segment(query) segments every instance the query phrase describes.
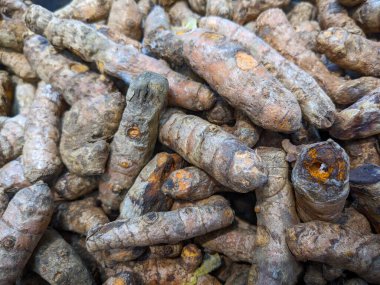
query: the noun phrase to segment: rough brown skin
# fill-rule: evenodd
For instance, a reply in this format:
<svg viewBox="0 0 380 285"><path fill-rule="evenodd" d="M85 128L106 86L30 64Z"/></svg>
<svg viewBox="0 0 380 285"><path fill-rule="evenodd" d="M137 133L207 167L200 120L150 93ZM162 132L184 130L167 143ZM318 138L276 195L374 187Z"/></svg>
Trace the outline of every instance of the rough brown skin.
<svg viewBox="0 0 380 285"><path fill-rule="evenodd" d="M43 80L50 83L57 91L61 93L66 101L73 107L64 114L60 147L60 152L62 160L70 172L80 175L95 175L102 174L105 170L110 148L109 141L117 131L124 107L124 98L115 88L110 80L94 72L90 71L88 67L75 61L69 59L58 53L43 37L36 35L25 41L24 51L29 61Z"/></svg>
<svg viewBox="0 0 380 285"><path fill-rule="evenodd" d="M352 7L357 6L361 4L367 0L338 0L339 4L340 4L346 7Z"/></svg>
<svg viewBox="0 0 380 285"><path fill-rule="evenodd" d="M171 22L174 26L185 26L199 19L201 17L200 16L192 11L189 7L186 1L177 1L169 10L169 14ZM189 3L191 3L190 0Z"/></svg>
<svg viewBox="0 0 380 285"><path fill-rule="evenodd" d="M178 0L152 0L156 3L155 4L162 6L166 8L169 7L177 1Z"/></svg>
<svg viewBox="0 0 380 285"><path fill-rule="evenodd" d="M348 176L349 172L349 158L343 149L335 142L330 139L324 142L309 145L304 147L298 157L292 172L292 182L295 189L296 202L298 215L303 222L314 220L330 221L331 222L336 221L342 212L349 190Z"/></svg>
<svg viewBox="0 0 380 285"><path fill-rule="evenodd" d="M192 244L190 244L183 248L180 258L172 259L147 259L142 261L138 261L125 263L120 263L114 267L106 270L106 276L112 276L121 272L130 271L137 273L142 280L143 284L150 285L156 285L163 284L171 285L190 284L198 285L205 284L212 285L221 284L209 275L205 275L194 279L194 270L199 266L202 261L202 255L199 249Z"/></svg>
<svg viewBox="0 0 380 285"><path fill-rule="evenodd" d="M248 147L251 148L256 144L259 139L262 129L254 125L242 112L236 111L235 114L235 124L232 126L225 125L221 127L226 131L232 134L236 137L244 144Z"/></svg>
<svg viewBox="0 0 380 285"><path fill-rule="evenodd" d="M232 6L232 2L229 0L207 0L206 11L206 15L209 16L217 16L229 19L230 18L232 17L232 13L233 11Z"/></svg>
<svg viewBox="0 0 380 285"><path fill-rule="evenodd" d="M142 20L142 16L136 3L134 0L113 0L111 8L108 19L108 25L112 31L116 31L136 40L141 40L142 32L142 26L141 28Z"/></svg>
<svg viewBox="0 0 380 285"><path fill-rule="evenodd" d="M59 127L63 101L62 97L59 93L55 91L51 85L41 82L38 86L36 94L27 116L28 118L25 128L25 141L22 153L22 161L24 169L25 177L32 183L38 180L47 180L57 174L61 170L62 164L60 157L58 146L60 135Z"/></svg>
<svg viewBox="0 0 380 285"><path fill-rule="evenodd" d="M36 87L32 84L25 81L13 75L12 80L15 85L14 94L12 109L12 114L15 115L21 114L26 116L33 101L35 95Z"/></svg>
<svg viewBox="0 0 380 285"><path fill-rule="evenodd" d="M24 143L24 129L27 119L24 115L19 115L9 118L5 118L5 120L2 124L0 132L0 167L4 165L8 162L16 158L21 155Z"/></svg>
<svg viewBox="0 0 380 285"><path fill-rule="evenodd" d="M52 188L60 197L66 200L75 200L80 197L90 193L96 189L98 185L98 177L94 176L79 176L69 172L67 172L60 176Z"/></svg>
<svg viewBox="0 0 380 285"><path fill-rule="evenodd" d="M317 12L317 11L316 7L312 4L308 2L300 2L295 4L295 5L290 11L287 15L287 17L289 21L293 26L293 27L305 21L311 21L316 20Z"/></svg>
<svg viewBox="0 0 380 285"><path fill-rule="evenodd" d="M289 180L289 166L285 159L286 153L281 149L260 147L257 151L263 162L267 167L269 172L267 185L255 190L257 200L255 210L257 217L257 222L256 245L252 253L252 266L249 275L248 284L295 284L302 269L301 265L297 262L291 254L286 244L285 237L285 233L288 228L299 223L291 184Z"/></svg>
<svg viewBox="0 0 380 285"><path fill-rule="evenodd" d="M199 14L204 15L206 11L207 0L189 0L187 1L192 10Z"/></svg>
<svg viewBox="0 0 380 285"><path fill-rule="evenodd" d="M191 80L182 75L171 70L165 62L154 59L140 53L133 46L122 46L111 41L100 33L83 23L72 20L62 20L55 17L47 10L37 5L31 5L26 14L25 19L29 28L38 33L44 34L56 47L65 47L69 49L86 61L96 62L100 71L110 74L130 82L133 77L145 71L155 72L168 78L169 86L168 103L173 106L177 106L192 110L203 110L211 108L215 99L214 93L204 85Z"/></svg>
<svg viewBox="0 0 380 285"><path fill-rule="evenodd" d="M224 187L221 187L219 183L218 183L204 171L196 167L191 166L183 169L175 170L177 171L172 172L162 185L161 190L164 194L176 200L195 201L207 198L211 196L216 193L224 191L228 191L228 189Z"/></svg>
<svg viewBox="0 0 380 285"><path fill-rule="evenodd" d="M0 192L0 216L1 218L3 214L7 208L9 201L8 195L2 190Z"/></svg>
<svg viewBox="0 0 380 285"><path fill-rule="evenodd" d="M363 138L378 134L380 133L380 88L378 88L362 98L352 105L338 113L335 122L329 131L331 136L343 140Z"/></svg>
<svg viewBox="0 0 380 285"><path fill-rule="evenodd" d="M126 272L121 272L119 273L114 276L108 278L103 284L104 285L140 285L142 284L141 279L137 274L131 271L124 271Z"/></svg>
<svg viewBox="0 0 380 285"><path fill-rule="evenodd" d="M347 10L338 3L338 0L316 0L316 4L318 9L319 24L320 23L322 29L325 30L331 27L340 27L346 30L359 35L364 35L363 31L360 28L355 22L348 14Z"/></svg>
<svg viewBox="0 0 380 285"><path fill-rule="evenodd" d="M366 216L374 227L376 233L380 233L380 218L379 214L380 206L380 167L372 164L363 164L363 165L351 170L350 174L351 174L350 182L351 190L351 195L354 200L353 204L355 208Z"/></svg>
<svg viewBox="0 0 380 285"><path fill-rule="evenodd" d="M119 44L127 45L131 45L137 49L140 52L142 48L142 44L140 42L129 37L124 34L111 29L109 26L101 24L93 24L92 27L93 27L99 32L106 36L113 41Z"/></svg>
<svg viewBox="0 0 380 285"><path fill-rule="evenodd" d="M222 253L228 257L232 260L236 262L244 262L251 263L253 259L254 255L254 250L256 246L256 227L248 224L248 229L238 225L242 223L237 219L234 224L224 229L212 232L203 236L200 236L195 239L196 243L201 245L204 248L209 251Z"/></svg>
<svg viewBox="0 0 380 285"><path fill-rule="evenodd" d="M148 14L153 7L154 5L153 0L139 0L137 4L140 12L142 14L143 18L144 20Z"/></svg>
<svg viewBox="0 0 380 285"><path fill-rule="evenodd" d="M85 22L93 22L101 20L106 19L109 13L111 8L112 0L72 0L69 4L62 8L58 10L54 13L56 17L63 18L74 19L79 20Z"/></svg>
<svg viewBox="0 0 380 285"><path fill-rule="evenodd" d="M172 204L172 200L161 192L161 187L170 174L174 171L182 167L183 161L181 157L177 154L159 153L149 162L148 162L139 174L134 183L125 196L120 206L120 212L119 219L129 219L141 216L150 212L157 212L169 210Z"/></svg>
<svg viewBox="0 0 380 285"><path fill-rule="evenodd" d="M380 77L380 43L373 41L367 39L363 36L351 33L344 29L335 27L337 28L331 28L320 33L317 38L317 47L320 52L325 54L332 61L342 67L347 69L356 71L362 74L371 76Z"/></svg>
<svg viewBox="0 0 380 285"><path fill-rule="evenodd" d="M301 108L304 118L319 128L325 128L332 125L334 118L335 108L331 100L318 85L316 81L308 74L300 68L282 56L273 48L253 33L236 24L231 21L215 17L205 17L200 20L199 26L222 34L231 40L237 41L250 51L254 55L258 58L271 74L277 78L281 83L295 95Z"/></svg>
<svg viewBox="0 0 380 285"><path fill-rule="evenodd" d="M216 204L195 206L167 212L151 212L140 217L133 218L129 220L119 220L94 229L87 235L87 248L92 252L102 250L155 245L163 243L176 243L180 241L192 238L228 226L233 222L234 216L233 210L228 206L228 202Z"/></svg>
<svg viewBox="0 0 380 285"><path fill-rule="evenodd" d="M106 170L102 177L99 185L100 197L102 204L106 211L118 209L125 193L132 185L141 170L152 156L158 133L159 118L162 111L165 106L167 93L169 88L168 82L163 76L149 72L145 72L135 78L130 85L126 97L126 106L118 129L113 138L111 145L111 151Z"/></svg>
<svg viewBox="0 0 380 285"><path fill-rule="evenodd" d="M53 216L52 223L55 228L62 230L70 231L84 235L91 229L98 226L103 225L109 222L108 218L101 208L96 206L96 200L93 196L82 200L80 200L60 203L56 208L55 212Z"/></svg>
<svg viewBox="0 0 380 285"><path fill-rule="evenodd" d="M0 71L0 116L6 116L10 115L11 108L13 99L13 85L8 73L5 71Z"/></svg>
<svg viewBox="0 0 380 285"><path fill-rule="evenodd" d="M353 13L352 17L358 24L366 33L376 33L380 32L380 2L376 0L367 0L357 8L356 8L354 13Z"/></svg>
<svg viewBox="0 0 380 285"><path fill-rule="evenodd" d="M219 127L192 115L187 115L175 109L169 109L161 118L159 135L159 139L162 144L174 150L186 160L195 166L203 170L223 185L235 191L245 193L263 185L267 182L266 170L264 169L256 152L248 148L239 141L233 136L225 132Z"/></svg>
<svg viewBox="0 0 380 285"><path fill-rule="evenodd" d="M14 18L21 18L27 7L27 5L21 0L1 0L0 3L0 12L11 16Z"/></svg>
<svg viewBox="0 0 380 285"><path fill-rule="evenodd" d="M20 157L16 159L9 162L0 168L0 191L3 191L7 193L15 193L19 190L26 187L31 186L31 184L25 176L24 171L24 167L22 163L22 158Z"/></svg>
<svg viewBox="0 0 380 285"><path fill-rule="evenodd" d="M357 232L364 235L372 233L371 226L367 218L362 214L358 212L355 208L351 207L347 208L345 208L341 215L336 222L336 224L338 224L344 227Z"/></svg>
<svg viewBox="0 0 380 285"><path fill-rule="evenodd" d="M303 261L307 260L321 262L334 266L349 270L357 274L368 282L372 282L377 283L380 279L380 272L378 267L380 256L380 235L362 235L354 231L350 230L338 225L320 221L315 221L297 225L287 230L287 243L291 252L298 260Z"/></svg>
<svg viewBox="0 0 380 285"><path fill-rule="evenodd" d="M238 0L234 7L233 16L233 21L241 25L253 20L254 20L264 11L271 8L278 8L285 7L291 2L288 0L265 0L261 1L253 0Z"/></svg>
<svg viewBox="0 0 380 285"><path fill-rule="evenodd" d="M48 229L43 235L32 256L30 262L31 269L52 285L72 285L77 284L90 285L94 284L92 277L80 258L71 246L61 237L59 233L52 229Z"/></svg>
<svg viewBox="0 0 380 285"><path fill-rule="evenodd" d="M199 75L203 78L233 107L244 112L252 122L259 126L269 129L281 132L291 132L300 128L301 111L294 95L288 90L283 87L279 81L271 75L259 61L250 54L248 50L238 43L230 41L224 36L219 34L201 29L195 29L189 32L184 33L179 36L183 43L183 54L191 68Z"/></svg>
<svg viewBox="0 0 380 285"><path fill-rule="evenodd" d="M29 32L25 25L23 21L19 19L11 19L4 16L0 16L0 46L4 48L8 48L14 51L21 52L23 51L23 39L27 36Z"/></svg>
<svg viewBox="0 0 380 285"><path fill-rule="evenodd" d="M297 24L293 24L294 30L297 34L298 37L303 43L306 48L313 51L316 51L316 40L318 35L321 30L318 22L314 21L305 21Z"/></svg>
<svg viewBox="0 0 380 285"><path fill-rule="evenodd" d="M63 236L66 242L68 242L73 249L75 250L76 254L78 254L80 258L84 263L86 267L91 273L96 282L99 279L103 269L101 267L98 263L93 255L87 251L86 244L86 240L84 236L72 233L73 232L65 232Z"/></svg>
<svg viewBox="0 0 380 285"><path fill-rule="evenodd" d="M13 284L21 274L25 266L33 251L47 227L50 221L53 210L53 201L50 189L46 184L38 183L32 186L20 190L13 198L8 205L6 210L0 219L0 285L6 285Z"/></svg>
<svg viewBox="0 0 380 285"><path fill-rule="evenodd" d="M210 110L204 111L203 115L204 115L205 119L211 123L218 125L231 124L234 120L234 109L221 97L217 97L217 100L215 104Z"/></svg>
<svg viewBox="0 0 380 285"><path fill-rule="evenodd" d="M368 137L368 138L344 142L343 146L350 158L350 168L352 169L362 165L363 164L373 164L380 165L380 150L378 140L374 137Z"/></svg>
<svg viewBox="0 0 380 285"><path fill-rule="evenodd" d="M333 101L339 104L348 104L353 103L379 86L380 82L379 78L367 77L363 77L353 80L345 80L331 72L327 68L317 55L305 47L303 42L298 38L296 33L287 19L283 11L279 9L271 9L262 13L257 20L257 34L261 37L287 59L293 62L313 76L318 83L327 93Z"/></svg>
<svg viewBox="0 0 380 285"><path fill-rule="evenodd" d="M148 162L139 174L134 182L134 183L125 196L118 196L112 192L110 197L117 197L118 206L120 203L120 214L118 219L129 219L141 216L150 212L166 211L170 210L173 202L170 198L165 196L160 190L162 184L172 171L181 167L183 162L182 158L176 154L169 154L164 152L162 153L158 153L152 160ZM105 254L107 262L114 261L118 262L136 259L138 257L144 252L145 248L129 248L122 250L118 249L103 253ZM104 198L109 198L111 194L109 194Z"/></svg>
<svg viewBox="0 0 380 285"><path fill-rule="evenodd" d="M184 243L181 242L174 244L168 244L152 246L149 247L148 258L152 259L153 258L159 259L164 258L175 258L180 256L183 248L183 244Z"/></svg>
<svg viewBox="0 0 380 285"><path fill-rule="evenodd" d="M19 77L28 81L36 81L38 77L34 70L32 69L27 60L25 56L21 53L16 52L8 49L0 48L0 63L7 67L10 71Z"/></svg>

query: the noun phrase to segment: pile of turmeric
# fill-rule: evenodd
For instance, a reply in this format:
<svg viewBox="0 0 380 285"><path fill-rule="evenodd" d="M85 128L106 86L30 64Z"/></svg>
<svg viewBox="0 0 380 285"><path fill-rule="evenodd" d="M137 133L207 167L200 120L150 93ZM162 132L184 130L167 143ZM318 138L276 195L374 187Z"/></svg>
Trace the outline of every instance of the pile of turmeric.
<svg viewBox="0 0 380 285"><path fill-rule="evenodd" d="M74 0L42 1L0 0L0 285L52 284L57 285L220 285L293 285L380 284L380 2L376 0L262 0Z"/></svg>

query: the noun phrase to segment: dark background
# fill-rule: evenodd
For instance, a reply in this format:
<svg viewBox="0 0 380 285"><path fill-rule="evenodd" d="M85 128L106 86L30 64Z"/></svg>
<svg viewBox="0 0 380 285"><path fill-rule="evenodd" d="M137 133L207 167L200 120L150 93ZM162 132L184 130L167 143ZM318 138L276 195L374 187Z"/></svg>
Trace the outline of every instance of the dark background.
<svg viewBox="0 0 380 285"><path fill-rule="evenodd" d="M52 11L54 11L64 6L70 2L72 1L70 0L35 0L31 1L35 4L36 4L40 5Z"/></svg>

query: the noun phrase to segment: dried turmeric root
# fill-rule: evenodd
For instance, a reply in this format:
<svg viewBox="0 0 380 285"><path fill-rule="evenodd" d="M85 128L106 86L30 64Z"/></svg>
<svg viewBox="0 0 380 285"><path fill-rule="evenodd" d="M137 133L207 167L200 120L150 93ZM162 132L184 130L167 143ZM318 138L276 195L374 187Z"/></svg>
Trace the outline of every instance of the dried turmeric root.
<svg viewBox="0 0 380 285"><path fill-rule="evenodd" d="M108 25L112 31L121 33L129 37L139 41L141 38L142 33L142 29L141 25L142 23L142 16L135 1L133 0L113 0L108 19Z"/></svg>
<svg viewBox="0 0 380 285"><path fill-rule="evenodd" d="M375 0L367 0L358 7L357 7L352 15L352 17L358 24L366 33L376 33L380 32L380 2Z"/></svg>
<svg viewBox="0 0 380 285"><path fill-rule="evenodd" d="M98 226L103 225L109 222L108 218L101 208L96 206L96 200L93 196L85 199L76 201L66 202L60 203L56 208L52 221L53 226L58 229L75 232L84 235L91 229Z"/></svg>
<svg viewBox="0 0 380 285"><path fill-rule="evenodd" d="M4 48L8 48L14 51L19 52L23 52L23 42L25 37L31 32L26 28L25 24L22 20L18 19L10 19L4 16L0 16L0 46Z"/></svg>
<svg viewBox="0 0 380 285"><path fill-rule="evenodd" d="M201 236L195 238L195 243L202 245L202 247L209 251L222 253L228 257L232 260L238 262L243 262L252 263L254 256L254 251L256 247L256 227L240 220L235 220L234 224L226 228Z"/></svg>
<svg viewBox="0 0 380 285"><path fill-rule="evenodd" d="M323 30L333 27L339 27L343 28L348 31L360 35L364 35L363 31L360 28L355 22L348 14L345 8L340 5L338 0L317 0L316 3L318 10L319 22Z"/></svg>
<svg viewBox="0 0 380 285"><path fill-rule="evenodd" d="M67 172L60 177L59 177L52 188L52 190L58 194L62 198L66 200L74 200L82 196L90 193L98 187L98 177L94 176L79 176L69 172Z"/></svg>
<svg viewBox="0 0 380 285"><path fill-rule="evenodd" d="M53 212L53 201L50 189L46 184L38 183L26 188L22 189L13 197L4 213L0 219L0 285L6 285L13 284L21 274L25 266L33 251L47 227L50 221L51 216Z"/></svg>
<svg viewBox="0 0 380 285"><path fill-rule="evenodd" d="M268 70L275 77L288 89L296 96L304 117L309 122L319 128L326 128L331 126L334 120L335 108L332 102L312 77L296 65L283 57L274 49L253 33L234 23L225 19L214 17L205 17L200 20L200 27L214 31L222 34L231 40L238 42L246 48L253 54L257 56L260 61Z"/></svg>
<svg viewBox="0 0 380 285"><path fill-rule="evenodd" d="M378 88L362 98L352 105L338 113L336 120L330 130L330 135L341 140L346 140L359 138L363 138L378 134L380 133L380 88Z"/></svg>
<svg viewBox="0 0 380 285"><path fill-rule="evenodd" d="M152 212L166 211L171 209L172 201L170 198L165 196L161 189L164 182L172 172L182 167L183 162L182 158L176 154L158 153L141 171L125 196L120 206L120 212L119 219L129 219L143 215Z"/></svg>
<svg viewBox="0 0 380 285"><path fill-rule="evenodd" d="M96 62L98 67L101 71L120 78L127 82L131 82L133 77L145 71L155 72L166 77L169 83L168 103L173 106L177 106L192 110L205 110L211 108L215 101L215 94L205 86L171 70L167 64L140 53L133 46L123 46L115 43L86 24L72 20L64 20L56 18L47 10L37 5L31 5L26 13L25 18L28 27L35 32L42 34L48 37L52 44L58 47L64 47L69 49L86 61ZM87 44L90 38L91 45Z"/></svg>
<svg viewBox="0 0 380 285"><path fill-rule="evenodd" d="M332 61L336 63L340 66L347 69L356 71L362 74L371 76L380 77L380 57L379 53L380 49L380 43L373 41L367 39L361 35L353 34L342 28L331 28L320 33L317 38L317 48L320 52L325 54Z"/></svg>
<svg viewBox="0 0 380 285"><path fill-rule="evenodd" d="M255 152L244 145L233 136L225 132L219 127L192 115L186 115L180 111L171 109L167 111L162 117L160 124L159 140L163 144L171 148L192 164L202 169L223 185L235 191L245 193L263 185L267 182L266 172L259 161L259 159Z"/></svg>
<svg viewBox="0 0 380 285"><path fill-rule="evenodd" d="M206 273L208 273L219 266L220 266L220 257L214 256L205 259L202 265L199 264L202 262L202 255L200 250L194 244L189 244L183 248L180 258L172 259L149 259L141 261L129 262L125 264L121 263L112 268L106 270L106 276L114 276L123 272L130 271L137 273L142 280L143 284L150 285L157 284L176 285L174 284L195 285L199 285L203 284L214 285L220 284L216 279ZM204 277L206 280L202 281Z"/></svg>
<svg viewBox="0 0 380 285"><path fill-rule="evenodd" d="M88 67L75 61L69 59L58 53L43 37L35 35L25 41L24 51L29 61L43 80L50 83L55 89L61 93L66 101L73 106L65 113L63 118L62 135L60 143L60 152L63 162L70 172L79 175L96 175L104 173L110 149L108 141L117 131L124 107L124 97L116 90L111 81L94 72L90 71Z"/></svg>
<svg viewBox="0 0 380 285"><path fill-rule="evenodd" d="M22 154L22 161L24 169L25 177L32 183L38 180L43 180L48 179L57 174L61 170L62 164L59 153L58 145L60 136L59 126L62 109L63 100L60 94L53 90L52 85L41 82L38 86L34 100L28 114L28 120L25 127L25 141Z"/></svg>
<svg viewBox="0 0 380 285"><path fill-rule="evenodd" d="M263 162L267 167L269 172L267 185L256 190L256 201L255 211L257 215L257 220L256 245L252 252L252 266L249 275L248 284L295 284L302 270L301 266L294 258L287 247L285 237L286 230L290 227L296 225L299 221L296 211L295 201L294 196L289 178L289 166L285 159L286 155L284 151L275 148L259 147L257 151ZM275 273L281 271L279 276Z"/></svg>
<svg viewBox="0 0 380 285"><path fill-rule="evenodd" d="M126 192L132 185L141 170L152 156L158 134L159 116L165 106L168 89L168 81L163 77L157 74L146 72L135 78L130 85L126 97L126 105L118 130L115 134L111 146L111 152L105 173L102 177L99 185L100 197L104 208L108 210L117 210Z"/></svg>
<svg viewBox="0 0 380 285"><path fill-rule="evenodd" d="M25 116L27 116L30 107L34 99L35 95L36 87L32 84L23 80L22 79L15 76L12 77L13 84L15 84L13 100L12 111L11 111L13 115L16 115L21 114Z"/></svg>
<svg viewBox="0 0 380 285"><path fill-rule="evenodd" d="M349 141L344 142L343 146L348 155L350 159L350 168L353 169L358 167L364 164L373 164L380 165L380 150L378 140L374 137L368 137L368 138Z"/></svg>
<svg viewBox="0 0 380 285"><path fill-rule="evenodd" d="M5 71L0 71L0 116L6 116L10 115L11 107L13 99L13 85L10 78L8 73Z"/></svg>
<svg viewBox="0 0 380 285"><path fill-rule="evenodd" d="M319 221L315 221L297 225L287 230L287 243L292 254L300 261L305 261L307 260L321 262L354 272L367 281L377 283L380 279L380 271L377 266L380 256L380 235L364 235L335 224Z"/></svg>
<svg viewBox="0 0 380 285"><path fill-rule="evenodd" d="M59 233L52 229L48 229L42 237L31 258L30 263L31 269L38 274L50 284L62 285L60 284L72 285L77 284L90 285L94 284L93 279L83 262L71 246L61 237Z"/></svg>
<svg viewBox="0 0 380 285"><path fill-rule="evenodd" d="M28 81L36 81L38 77L34 70L32 69L25 56L21 53L15 52L11 50L2 48L0 48L0 63L7 67L10 71L19 77Z"/></svg>
<svg viewBox="0 0 380 285"><path fill-rule="evenodd" d="M289 21L292 25L293 27L302 23L302 22L309 21L313 21L316 19L317 13L317 8L312 4L308 2L299 2L295 4L295 5L287 15L287 17Z"/></svg>
<svg viewBox="0 0 380 285"><path fill-rule="evenodd" d="M243 111L253 123L264 128L281 132L292 132L300 128L301 111L296 99L292 93L284 87L265 69L263 65L238 43L229 41L222 35L200 29L196 29L180 35L180 39L184 41L183 50L183 54L194 71L203 78L232 106L239 110ZM216 70L224 70L224 73L217 73ZM268 96L263 96L264 92ZM223 61L219 60L223 57Z"/></svg>
<svg viewBox="0 0 380 285"><path fill-rule="evenodd" d="M304 147L299 155L292 172L292 182L295 189L296 204L298 214L301 220L305 222L313 220L319 220L332 222L337 220L341 214L347 197L349 193L349 185L348 181L349 167L349 158L343 149L336 143L330 139L325 142L312 144Z"/></svg>
<svg viewBox="0 0 380 285"><path fill-rule="evenodd" d="M260 14L266 10L272 8L276 8L285 7L291 2L288 0L275 0L267 1L245 0L238 0L234 7L233 16L233 21L241 25L256 19Z"/></svg>
<svg viewBox="0 0 380 285"><path fill-rule="evenodd" d="M31 186L30 182L25 176L24 171L24 167L22 163L22 158L20 157L16 159L9 162L0 168L0 192L3 191L7 193L15 193L19 190L26 187Z"/></svg>
<svg viewBox="0 0 380 285"><path fill-rule="evenodd" d="M86 22L94 22L99 20L106 19L110 11L112 0L72 0L69 4L62 8L58 10L54 13L56 17L63 18L73 19L80 20Z"/></svg>
<svg viewBox="0 0 380 285"><path fill-rule="evenodd" d="M181 169L172 172L162 185L161 190L164 194L176 200L195 201L207 198L211 196L216 193L224 191L232 191L222 186L206 173L200 169L192 166Z"/></svg>
<svg viewBox="0 0 380 285"><path fill-rule="evenodd" d="M132 247L155 245L163 243L175 243L198 236L203 235L207 233L227 226L233 222L234 216L233 210L229 206L227 200L218 203L207 205L200 205L167 212L151 212L140 217L133 218L129 220L118 220L93 229L87 234L87 247L89 251L94 252L102 250L117 249Z"/></svg>
<svg viewBox="0 0 380 285"><path fill-rule="evenodd" d="M0 167L21 155L24 143L24 128L26 124L27 118L22 115L18 115L11 118L6 118L2 125L0 132Z"/></svg>
<svg viewBox="0 0 380 285"><path fill-rule="evenodd" d="M350 175L350 179L351 195L354 200L353 205L362 213L369 219L374 228L376 233L380 234L380 217L378 214L378 210L380 207L380 166L375 165L371 164L365 164L363 165L351 170Z"/></svg>
<svg viewBox="0 0 380 285"><path fill-rule="evenodd" d="M306 48L301 40L297 38L297 35L281 9L271 9L262 13L257 20L257 34L283 55L287 59L292 61L300 67L312 75L320 85L335 102L339 104L351 104L369 93L374 89L380 86L380 79L371 77L363 77L353 80L346 80L329 71L316 54ZM319 48L319 40L320 36L317 37L317 48ZM327 33L323 31L321 34Z"/></svg>

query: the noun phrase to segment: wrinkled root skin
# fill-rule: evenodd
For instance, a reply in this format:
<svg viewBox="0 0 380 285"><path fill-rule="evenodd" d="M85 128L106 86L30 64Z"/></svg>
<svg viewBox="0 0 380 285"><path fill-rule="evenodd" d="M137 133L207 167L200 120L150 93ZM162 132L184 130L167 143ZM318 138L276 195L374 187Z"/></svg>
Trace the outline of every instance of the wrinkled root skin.
<svg viewBox="0 0 380 285"><path fill-rule="evenodd" d="M334 221L340 216L349 193L349 185L348 181L349 173L349 160L348 156L342 148L331 139L328 141L314 144L304 147L297 160L292 172L292 181L295 191L297 210L300 219L305 222L313 220Z"/></svg>
<svg viewBox="0 0 380 285"><path fill-rule="evenodd" d="M106 172L102 177L99 185L100 199L104 208L108 211L117 210L127 190L130 188L143 167L147 164L152 155L158 134L159 119L166 102L166 97L169 89L168 82L165 78L160 75L153 73L147 72L138 76L130 85L126 97L126 105L118 129L113 138L111 145L111 151L107 166Z"/></svg>
<svg viewBox="0 0 380 285"><path fill-rule="evenodd" d="M332 61L336 63L340 66L347 69L356 71L365 75L379 77L380 75L380 57L379 53L380 49L380 43L373 41L367 39L363 36L351 33L342 28L333 27L320 33L317 38L317 47L318 51L325 54Z"/></svg>
<svg viewBox="0 0 380 285"><path fill-rule="evenodd" d="M0 219L0 284L5 285L14 284L16 280L22 273L24 267L47 227L50 221L53 211L53 201L50 189L46 184L38 183L37 184L21 190L13 197L4 213Z"/></svg>
<svg viewBox="0 0 380 285"><path fill-rule="evenodd" d="M325 263L329 265L348 270L356 273L367 281L377 283L380 279L380 271L379 267L380 259L380 235L363 235L338 225L319 221L314 221L307 223L297 225L287 231L287 243L292 254L300 261L315 261Z"/></svg>
<svg viewBox="0 0 380 285"><path fill-rule="evenodd" d="M187 115L175 109L169 109L162 117L160 124L159 139L161 143L171 148L192 164L202 169L223 185L237 192L245 193L250 191L265 184L267 180L266 172L261 164L256 152L250 149L237 140L234 136L225 132L219 127L192 115Z"/></svg>

